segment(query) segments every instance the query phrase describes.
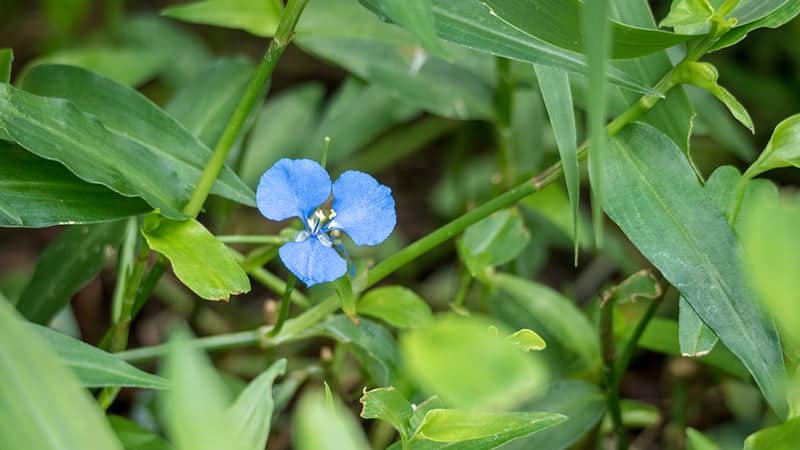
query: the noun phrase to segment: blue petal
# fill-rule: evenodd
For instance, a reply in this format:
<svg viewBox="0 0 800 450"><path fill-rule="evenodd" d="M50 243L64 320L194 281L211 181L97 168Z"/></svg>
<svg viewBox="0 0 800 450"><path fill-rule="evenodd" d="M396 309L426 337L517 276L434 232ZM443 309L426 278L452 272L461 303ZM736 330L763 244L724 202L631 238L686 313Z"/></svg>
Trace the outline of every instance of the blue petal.
<svg viewBox="0 0 800 450"><path fill-rule="evenodd" d="M283 245L279 250L280 258L289 270L308 287L318 284L333 281L343 276L347 270L347 263L333 248L322 245L314 235L301 242L290 242Z"/></svg>
<svg viewBox="0 0 800 450"><path fill-rule="evenodd" d="M327 172L317 162L307 159L284 159L278 161L263 174L257 189L257 205L259 210L266 218L277 221L281 221L293 217L299 217L304 221L312 214L314 210L326 201L330 195L331 189L331 181Z"/></svg>
<svg viewBox="0 0 800 450"><path fill-rule="evenodd" d="M384 241L392 232L396 224L395 202L391 194L391 189L379 183L371 176L365 173L357 171L347 171L340 176L333 185L334 198L332 207L337 214L331 226L332 229L339 229L347 233L357 245L376 245Z"/></svg>

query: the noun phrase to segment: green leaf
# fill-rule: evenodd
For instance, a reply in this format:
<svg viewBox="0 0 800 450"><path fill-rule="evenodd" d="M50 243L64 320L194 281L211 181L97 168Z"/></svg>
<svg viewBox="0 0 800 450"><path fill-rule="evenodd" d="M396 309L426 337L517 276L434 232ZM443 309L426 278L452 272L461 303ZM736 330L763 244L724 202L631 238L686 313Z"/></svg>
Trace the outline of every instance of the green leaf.
<svg viewBox="0 0 800 450"><path fill-rule="evenodd" d="M728 90L718 84L718 80L719 74L716 68L711 64L702 62L684 62L678 68L676 75L680 82L692 84L707 90L713 94L718 100L724 104L736 119L754 134L754 125L750 116L746 109Z"/></svg>
<svg viewBox="0 0 800 450"><path fill-rule="evenodd" d="M624 399L620 401L620 406L622 423L624 427L638 429L648 428L659 424L662 420L661 413L657 407L648 403L629 399ZM613 427L610 416L606 415L601 425L600 430L604 433L608 433L612 431Z"/></svg>
<svg viewBox="0 0 800 450"><path fill-rule="evenodd" d="M716 51L736 44L742 40L752 31L762 28L776 29L784 25L794 19L800 12L800 0L789 0L784 2L782 6L763 17L759 19L746 24L741 24L729 31L716 42L715 42L710 51Z"/></svg>
<svg viewBox="0 0 800 450"><path fill-rule="evenodd" d="M327 404L322 393L318 391L311 391L302 397L295 411L292 424L294 448L298 450L366 450L370 448L360 426L347 409L341 405L338 399L331 406Z"/></svg>
<svg viewBox="0 0 800 450"><path fill-rule="evenodd" d="M525 405L527 410L544 411L562 414L568 419L557 426L543 430L530 436L518 439L502 446L502 450L526 450L537 449L560 450L570 448L586 434L591 431L604 415L605 409L605 402L603 393L594 385L574 380L560 380L552 385L544 395L533 402Z"/></svg>
<svg viewBox="0 0 800 450"><path fill-rule="evenodd" d="M56 238L39 257L34 274L22 294L17 304L17 309L30 321L46 325L70 301L71 297L96 276L105 265L107 247L118 245L125 227L122 221L93 225L84 225L69 227Z"/></svg>
<svg viewBox="0 0 800 450"><path fill-rule="evenodd" d="M435 409L428 411L416 432L419 438L441 442L457 442L491 438L492 448L505 442L543 430L563 422L567 418L561 414L542 412L512 412L502 413L449 409Z"/></svg>
<svg viewBox="0 0 800 450"><path fill-rule="evenodd" d="M164 440L152 432L125 418L114 415L109 415L108 418L110 424L117 437L121 442L125 450L173 450L173 448Z"/></svg>
<svg viewBox="0 0 800 450"><path fill-rule="evenodd" d="M777 125L767 145L758 158L748 169L745 174L745 177L752 178L762 173L771 169L794 166L795 167L800 167L800 114L787 118Z"/></svg>
<svg viewBox="0 0 800 450"><path fill-rule="evenodd" d="M396 381L399 364L399 356L395 340L385 328L367 319L360 319L357 325L348 317L343 315L335 315L314 329L308 331L308 335L326 336L348 345L353 352L372 377L377 384L384 385L391 385Z"/></svg>
<svg viewBox="0 0 800 450"><path fill-rule="evenodd" d="M121 450L121 446L115 438L96 403L80 385L73 374L58 362L58 358L45 343L13 309L7 302L0 302L0 397L2 401L0 408L0 448L9 449L61 450L66 449Z"/></svg>
<svg viewBox="0 0 800 450"><path fill-rule="evenodd" d="M154 49L128 46L118 47L94 45L90 46L64 50L41 57L28 64L20 75L20 79L24 80L30 70L40 65L65 65L81 67L101 75L117 83L128 86L138 86L155 77L165 66L169 60L167 55Z"/></svg>
<svg viewBox="0 0 800 450"><path fill-rule="evenodd" d="M170 339L168 352L163 365L163 374L169 381L170 388L164 392L161 404L161 411L168 437L177 450L218 450L222 448L232 450L252 450L245 445L241 430L226 409L230 402L227 389L221 378L205 355L190 345L188 332L179 329Z"/></svg>
<svg viewBox="0 0 800 450"><path fill-rule="evenodd" d="M187 22L244 30L257 36L268 37L272 36L276 30L282 13L282 6L280 1L276 0L205 0L188 4L169 7L162 11L163 15Z"/></svg>
<svg viewBox="0 0 800 450"><path fill-rule="evenodd" d="M526 246L530 238L530 234L517 210L512 208L496 212L466 229L457 245L460 258L474 277L482 277L486 272L496 266L504 264L516 258Z"/></svg>
<svg viewBox="0 0 800 450"><path fill-rule="evenodd" d="M13 50L8 48L0 49L0 83L10 83L11 78L12 64L14 59Z"/></svg>
<svg viewBox="0 0 800 450"><path fill-rule="evenodd" d="M523 352L506 339L488 331L489 323L481 319L444 316L429 327L412 331L403 336L401 342L402 353L411 378L427 392L439 395L447 404L462 408L482 408L505 409L513 407L542 389L546 382L547 375L543 362L532 354Z"/></svg>
<svg viewBox="0 0 800 450"><path fill-rule="evenodd" d="M197 137L209 148L213 148L217 143L240 98L244 92L253 72L253 65L246 58L222 58L205 67L184 83L167 104L165 111L184 126L192 135Z"/></svg>
<svg viewBox="0 0 800 450"><path fill-rule="evenodd" d="M599 40L604 49L607 45L602 34L595 34L600 30L581 28L582 18L588 9L599 16L590 17L607 17L601 12L606 10L604 4L594 10L591 2L583 4L577 0L482 0L500 18L524 32L560 48L574 52L592 54L587 45L594 40ZM628 26L617 22L611 22L609 32L614 36L609 41L610 54L611 58L633 58L661 51L687 41L691 36ZM585 36L592 36L587 40ZM606 21L598 19L601 23Z"/></svg>
<svg viewBox="0 0 800 450"><path fill-rule="evenodd" d="M572 213L573 236L575 252L575 259L576 265L580 243L578 230L580 187L580 170L577 155L577 134L572 97L568 74L563 70L541 65L534 65L535 71L541 94L547 109L561 160Z"/></svg>
<svg viewBox="0 0 800 450"><path fill-rule="evenodd" d="M415 328L428 325L433 318L431 310L427 303L413 291L401 286L386 286L370 290L362 296L357 305L358 313L382 320L397 328Z"/></svg>
<svg viewBox="0 0 800 450"><path fill-rule="evenodd" d="M71 369L78 379L83 387L91 388L111 386L130 387L136 387L150 389L166 389L167 385L166 380L138 369L123 361L111 354L71 337L39 325L31 325L34 329L58 355L63 365Z"/></svg>
<svg viewBox="0 0 800 450"><path fill-rule="evenodd" d="M720 450L718 446L712 441L700 432L692 428L686 428L687 442L687 450Z"/></svg>
<svg viewBox="0 0 800 450"><path fill-rule="evenodd" d="M43 227L61 224L76 224L102 222L142 214L153 209L139 198L122 196L101 185L87 183L77 177L59 163L38 157L11 143L0 142L0 227Z"/></svg>
<svg viewBox="0 0 800 450"><path fill-rule="evenodd" d="M404 440L410 438L414 431L411 425L411 419L414 414L412 406L404 396L398 390L393 387L387 387L368 390L365 388L360 401L362 405L361 417L367 419L377 419L382 420L392 425L400 434Z"/></svg>
<svg viewBox="0 0 800 450"><path fill-rule="evenodd" d="M251 288L248 276L235 259L233 253L201 224L195 220L175 221L152 214L147 216L141 231L150 247L168 258L178 279L199 296L207 300L219 300L228 301L231 295L236 295L248 292Z"/></svg>
<svg viewBox="0 0 800 450"><path fill-rule="evenodd" d="M725 106L714 100L709 92L699 88L689 86L685 88L697 113L696 134L706 134L720 145L722 149L733 154L743 161L750 162L756 158L757 152L752 141L752 135L743 131L739 124L733 119Z"/></svg>
<svg viewBox="0 0 800 450"><path fill-rule="evenodd" d="M245 448L253 450L264 449L267 443L273 416L274 401L272 392L274 380L285 373L287 364L286 359L280 359L274 363L265 371L249 383L247 387L241 392L234 403L228 410L228 414L232 423L236 424Z"/></svg>
<svg viewBox="0 0 800 450"><path fill-rule="evenodd" d="M162 185L171 185L182 206L187 201L212 151L196 138L175 120L139 92L82 69L65 66L39 66L29 72L22 84L23 89L40 96L66 99L82 112L100 119L104 128L114 134L142 147L142 154L128 160L122 154L114 153L120 159L109 163L117 167L127 161L126 170L121 173L133 172L134 166L139 166L143 172L152 171L164 174L165 178L157 178L150 180ZM228 168L224 166L211 192L250 206L255 205L253 192ZM171 183L162 183L166 179L170 179Z"/></svg>
<svg viewBox="0 0 800 450"><path fill-rule="evenodd" d="M800 418L794 418L780 425L764 429L748 437L745 442L744 450L793 450L796 446L797 442L800 442Z"/></svg>
<svg viewBox="0 0 800 450"><path fill-rule="evenodd" d="M800 280L797 276L797 268L800 263L800 239L797 234L797 225L800 218L800 197L793 195L782 198L765 198L753 205L751 209L742 211L742 225L743 231L741 235L744 251L744 261L750 279L762 302L767 305L781 333L786 355L791 367L800 361L800 321L796 313L797 303L797 293L800 288Z"/></svg>
<svg viewBox="0 0 800 450"><path fill-rule="evenodd" d="M701 318L748 368L776 413L783 416L786 408L778 378L783 365L779 341L774 329L747 290L738 261L738 246L733 232L699 184L691 167L674 143L651 126L635 124L625 128L612 142L613 151L604 159L602 167L604 178L611 181L604 187L607 201L604 205L607 212L644 256L659 269L668 281L677 288ZM663 251L666 244L670 251Z"/></svg>
<svg viewBox="0 0 800 450"><path fill-rule="evenodd" d="M546 348L546 341L534 331L527 329L523 329L515 332L508 336L507 339L525 351L540 351Z"/></svg>
<svg viewBox="0 0 800 450"><path fill-rule="evenodd" d="M700 318L694 311L685 298L681 297L679 303L679 335L680 351L682 356L693 357L703 356L711 352L719 339L714 333Z"/></svg>
<svg viewBox="0 0 800 450"><path fill-rule="evenodd" d="M291 157L299 155L309 141L309 134L296 132L299 130L313 130L316 120L317 109L325 93L321 84L309 83L280 92L270 98L258 114L252 131L242 156L239 173L247 185L253 187L257 185L262 174L282 157ZM322 145L322 140L316 144ZM316 156L321 155L320 151Z"/></svg>
<svg viewBox="0 0 800 450"><path fill-rule="evenodd" d="M432 0L406 0L402 1L392 0L359 0L365 5L375 10L380 14L410 31L422 42L425 47L431 50L441 50L442 46L437 37L436 33L435 20L432 9Z"/></svg>
<svg viewBox="0 0 800 450"><path fill-rule="evenodd" d="M741 0L736 8L730 13L728 17L732 17L737 19L737 26L742 26L766 17L787 4L792 0Z"/></svg>
<svg viewBox="0 0 800 450"><path fill-rule="evenodd" d="M513 326L521 327L530 326L537 330L548 343L558 342L561 346L580 356L584 367L595 367L600 362L599 347L596 341L596 332L589 320L571 301L552 289L531 281L505 274L497 274L490 279L491 286L499 290L498 298L490 304L496 314L504 318L508 317L517 319L509 322Z"/></svg>
<svg viewBox="0 0 800 450"><path fill-rule="evenodd" d="M709 4L708 0L673 0L668 15L658 25L664 27L693 26L707 23L711 18L714 13L713 7Z"/></svg>

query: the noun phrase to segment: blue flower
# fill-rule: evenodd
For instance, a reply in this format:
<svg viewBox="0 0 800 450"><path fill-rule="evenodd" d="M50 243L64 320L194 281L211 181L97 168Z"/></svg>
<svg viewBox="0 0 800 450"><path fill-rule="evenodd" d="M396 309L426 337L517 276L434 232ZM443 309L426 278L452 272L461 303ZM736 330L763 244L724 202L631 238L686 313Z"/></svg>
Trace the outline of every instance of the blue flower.
<svg viewBox="0 0 800 450"><path fill-rule="evenodd" d="M377 182L371 175L357 171L345 171L333 184L326 170L316 162L308 159L281 159L263 174L257 189L257 203L259 210L266 218L277 221L298 217L303 221L305 229L298 233L295 240L280 247L279 256L287 268L308 287L340 278L347 272L347 261L336 251L342 245L336 240L341 232L347 233L357 246L376 245L388 238L396 224L395 204L390 188ZM333 199L330 210L324 207L332 193Z"/></svg>

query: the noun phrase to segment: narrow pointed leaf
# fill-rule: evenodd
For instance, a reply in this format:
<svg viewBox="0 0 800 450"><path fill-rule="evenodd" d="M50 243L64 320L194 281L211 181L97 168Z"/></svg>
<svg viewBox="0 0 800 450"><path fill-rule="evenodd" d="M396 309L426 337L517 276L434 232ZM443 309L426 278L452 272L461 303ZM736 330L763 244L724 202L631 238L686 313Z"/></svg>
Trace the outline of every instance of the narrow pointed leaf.
<svg viewBox="0 0 800 450"><path fill-rule="evenodd" d="M234 403L228 410L231 421L236 424L244 443L248 449L262 449L266 447L272 421L274 405L273 394L273 384L275 379L285 373L287 361L281 358L260 375L253 380L248 385L239 395Z"/></svg>
<svg viewBox="0 0 800 450"><path fill-rule="evenodd" d="M124 228L124 220L100 224L72 226L63 231L47 248L40 256L33 276L23 292L17 304L18 310L29 320L36 323L47 324L70 301L71 297L96 276L105 265L107 247L117 245L120 241Z"/></svg>
<svg viewBox="0 0 800 450"><path fill-rule="evenodd" d="M174 185L181 201L190 195L211 154L211 150L173 118L137 91L80 68L48 65L36 67L28 73L22 84L23 89L40 96L66 99L85 114L91 115L99 119L108 131L126 138L146 148L136 161L129 161L131 165L145 166L155 171L160 166L166 171L170 183L161 183L163 179L156 180L163 185ZM224 167L211 192L250 206L254 206L254 194L228 167ZM121 158L117 164L124 164ZM126 166L126 172L132 169Z"/></svg>
<svg viewBox="0 0 800 450"><path fill-rule="evenodd" d="M580 173L577 155L577 134L572 95L568 75L565 71L542 65L534 65L535 70L541 94L546 106L562 163L573 220L573 236L575 252L575 263L580 245L578 237L579 204L580 184Z"/></svg>
<svg viewBox="0 0 800 450"><path fill-rule="evenodd" d="M163 15L188 22L217 26L226 28L241 29L257 36L268 37L274 35L281 17L282 7L280 0L205 0L182 5L172 6L162 11Z"/></svg>
<svg viewBox="0 0 800 450"><path fill-rule="evenodd" d="M392 0L359 0L364 4L376 10L381 14L410 31L421 41L426 48L433 50L440 50L441 46L436 34L435 20L432 9L432 0L406 0L402 1Z"/></svg>
<svg viewBox="0 0 800 450"><path fill-rule="evenodd" d="M146 213L152 209L145 201L135 197L125 197L101 185L88 183L75 176L65 167L57 162L38 157L12 143L0 142L0 227L44 227L62 224L77 224L103 222Z"/></svg>
<svg viewBox="0 0 800 450"><path fill-rule="evenodd" d="M11 449L61 450L68 449L123 450L114 436L99 407L70 371L59 362L58 358L47 345L13 309L7 302L0 302L0 448Z"/></svg>
<svg viewBox="0 0 800 450"><path fill-rule="evenodd" d="M603 40L602 34L596 34L588 29L581 29L582 18L587 10L593 10L592 2L581 3L577 0L481 0L489 6L496 15L508 23L525 32L557 47L576 52L585 52L590 55L587 43L595 39ZM691 36L628 26L613 21L610 26L613 37L610 41L610 57L615 58L633 58L661 51L691 39ZM599 13L600 9L595 9L592 13Z"/></svg>
<svg viewBox="0 0 800 450"><path fill-rule="evenodd" d="M751 178L768 170L776 168L788 167L792 166L796 167L800 167L800 114L789 117L776 126L768 143L758 158L747 171L745 175Z"/></svg>
<svg viewBox="0 0 800 450"><path fill-rule="evenodd" d="M609 183L604 188L607 201L605 210L646 258L655 265L672 285L677 287L698 315L741 360L750 371L775 412L782 416L787 411L780 380L783 369L783 362L777 333L747 289L738 262L738 243L729 225L699 184L689 164L676 145L655 129L645 125L636 124L626 127L612 142L612 151L603 161L602 170Z"/></svg>
<svg viewBox="0 0 800 450"><path fill-rule="evenodd" d="M166 380L160 377L143 371L100 349L68 336L39 325L32 325L33 329L43 338L59 357L63 365L71 369L83 387L91 388L111 386L144 388L149 389L166 389L167 385Z"/></svg>
<svg viewBox="0 0 800 450"><path fill-rule="evenodd" d="M208 300L219 300L228 301L231 295L236 295L248 292L251 288L248 276L240 266L229 249L196 220L176 221L159 217L155 214L146 216L142 232L149 246L169 259L177 277L188 287L199 296Z"/></svg>
<svg viewBox="0 0 800 450"><path fill-rule="evenodd" d="M752 31L762 28L776 29L784 25L794 19L800 12L800 0L789 0L784 2L782 6L763 17L759 19L746 24L741 24L722 36L712 47L711 51L719 50L736 44L745 38Z"/></svg>
<svg viewBox="0 0 800 450"><path fill-rule="evenodd" d="M498 413L466 410L444 409L433 409L426 414L418 428L416 438L420 438L440 442L458 442L490 438L493 445L501 444L513 439L534 433L556 425L564 421L566 417L558 413L535 412L514 412Z"/></svg>

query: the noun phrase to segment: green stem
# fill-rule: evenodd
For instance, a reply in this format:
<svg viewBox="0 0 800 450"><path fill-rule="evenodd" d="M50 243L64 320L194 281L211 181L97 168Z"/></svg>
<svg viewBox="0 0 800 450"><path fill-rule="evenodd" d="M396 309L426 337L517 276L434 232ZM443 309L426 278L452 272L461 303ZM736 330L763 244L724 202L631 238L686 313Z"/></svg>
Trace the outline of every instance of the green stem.
<svg viewBox="0 0 800 450"><path fill-rule="evenodd" d="M241 332L227 334L194 339L190 341L190 345L194 348L209 351L213 351L246 346L256 345L262 341L262 334L260 330L249 330ZM154 346L144 347L132 350L116 353L116 356L125 361L130 362L142 362L155 359L167 353L170 344L161 344Z"/></svg>
<svg viewBox="0 0 800 450"><path fill-rule="evenodd" d="M273 337L279 334L286 320L288 319L290 310L290 299L295 285L296 277L290 274L286 283L285 289L281 299L279 314L276 322L274 326L267 336L269 337Z"/></svg>
<svg viewBox="0 0 800 450"><path fill-rule="evenodd" d="M617 449L624 450L627 446L627 436L622 421L619 390L619 382L616 377L615 363L616 359L615 339L613 327L613 316L615 301L613 295L603 299L600 305L600 320L599 325L601 352L603 363L603 371L606 388L606 402L614 433L616 437Z"/></svg>
<svg viewBox="0 0 800 450"><path fill-rule="evenodd" d="M268 244L281 245L287 241L284 237L273 235L221 235L216 238L222 242L228 244Z"/></svg>
<svg viewBox="0 0 800 450"><path fill-rule="evenodd" d="M293 36L295 27L309 0L289 0L286 6L277 30L264 56L239 103L228 123L207 164L188 203L183 210L185 214L195 218L200 212L219 173L223 167L228 154L236 141L248 117L256 104L268 88L269 81L278 61L289 44Z"/></svg>
<svg viewBox="0 0 800 450"><path fill-rule="evenodd" d="M462 267L461 275L460 277L458 289L454 298L452 304L456 309L460 309L463 305L472 284L473 278L470 272L466 267Z"/></svg>
<svg viewBox="0 0 800 450"><path fill-rule="evenodd" d="M144 278L137 292L132 312L132 318L136 317L141 309L149 298L156 286L158 282L166 271L169 265L169 262L165 256L159 254L157 259L153 266Z"/></svg>
<svg viewBox="0 0 800 450"><path fill-rule="evenodd" d="M511 73L511 61L505 58L495 57L495 63L497 79L496 98L496 111L495 126L498 151L497 156L500 169L502 173L503 186L507 188L514 182L514 140L512 124L513 99L514 87L513 77Z"/></svg>
<svg viewBox="0 0 800 450"><path fill-rule="evenodd" d="M230 249L244 270L255 280L271 291L279 295L283 295L286 291L287 287L287 283L282 280L278 277L260 266L256 266L247 264L248 258L233 249ZM307 298L302 293L297 290L292 290L290 296L291 301L304 308L308 308L310 304Z"/></svg>

